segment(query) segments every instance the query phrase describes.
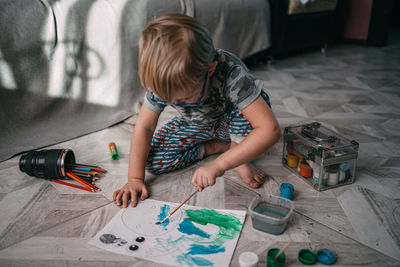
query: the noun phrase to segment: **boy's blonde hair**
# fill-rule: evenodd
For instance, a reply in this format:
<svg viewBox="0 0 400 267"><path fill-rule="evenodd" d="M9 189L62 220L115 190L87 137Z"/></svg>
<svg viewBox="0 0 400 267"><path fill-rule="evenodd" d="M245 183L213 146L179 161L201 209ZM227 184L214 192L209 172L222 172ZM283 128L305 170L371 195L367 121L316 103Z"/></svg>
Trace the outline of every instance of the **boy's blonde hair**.
<svg viewBox="0 0 400 267"><path fill-rule="evenodd" d="M191 17L181 14L166 14L155 19L146 26L141 35L139 53L139 74L141 83L144 88L149 89L162 100L171 103L174 92L181 92L188 93L199 84L201 84L214 59L215 51L212 41L207 29L201 24Z"/></svg>

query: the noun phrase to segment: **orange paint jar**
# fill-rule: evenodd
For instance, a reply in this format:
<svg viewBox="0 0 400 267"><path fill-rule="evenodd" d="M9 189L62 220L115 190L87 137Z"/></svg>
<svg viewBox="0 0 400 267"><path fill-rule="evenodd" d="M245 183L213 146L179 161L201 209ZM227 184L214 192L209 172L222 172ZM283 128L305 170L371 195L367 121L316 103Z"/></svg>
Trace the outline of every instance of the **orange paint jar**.
<svg viewBox="0 0 400 267"><path fill-rule="evenodd" d="M302 177L306 178L310 178L312 175L312 168L307 164L305 164L301 163L300 166L300 170L299 172Z"/></svg>

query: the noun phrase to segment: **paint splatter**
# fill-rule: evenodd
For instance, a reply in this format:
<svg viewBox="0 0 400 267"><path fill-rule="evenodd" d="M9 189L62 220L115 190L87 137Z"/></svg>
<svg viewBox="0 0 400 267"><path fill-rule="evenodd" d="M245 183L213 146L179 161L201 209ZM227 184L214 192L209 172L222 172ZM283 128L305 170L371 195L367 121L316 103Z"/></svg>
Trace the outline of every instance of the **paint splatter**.
<svg viewBox="0 0 400 267"><path fill-rule="evenodd" d="M205 225L208 223L212 224L229 229L233 229L239 232L241 228L241 224L239 219L234 216L225 214L218 213L217 211L208 209L200 209L198 210L186 210L186 213L190 220L200 224Z"/></svg>
<svg viewBox="0 0 400 267"><path fill-rule="evenodd" d="M192 244L191 245L187 253L185 254L190 255L207 254L213 254L221 252L225 252L225 248L221 246L217 245L207 245L209 246L204 245Z"/></svg>
<svg viewBox="0 0 400 267"><path fill-rule="evenodd" d="M194 225L188 218L186 218L179 224L178 231L180 231L182 233L190 235L197 235L206 238L210 238L210 234L207 233L202 230Z"/></svg>
<svg viewBox="0 0 400 267"><path fill-rule="evenodd" d="M223 244L226 240L230 240L235 238L237 234L239 234L242 225L239 219L232 215L218 213L217 211L208 209L201 209L197 210L186 210L186 214L191 221L204 225L208 223L213 224L219 227L219 232L216 236L214 241L211 242L215 245L219 245Z"/></svg>

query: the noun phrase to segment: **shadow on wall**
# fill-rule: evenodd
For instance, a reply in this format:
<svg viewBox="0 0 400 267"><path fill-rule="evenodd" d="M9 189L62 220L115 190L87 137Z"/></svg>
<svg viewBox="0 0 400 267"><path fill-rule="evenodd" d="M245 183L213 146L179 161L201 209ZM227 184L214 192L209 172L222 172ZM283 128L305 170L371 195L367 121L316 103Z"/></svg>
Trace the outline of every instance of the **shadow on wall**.
<svg viewBox="0 0 400 267"><path fill-rule="evenodd" d="M171 1L166 5L164 1L132 0L128 0L124 6L121 16L121 22L119 23L120 53L121 57L120 64L119 80L121 89L120 102L124 106L128 106L133 104L132 99L137 99L140 101L135 101L135 110L139 109L144 92L144 89L138 91L137 88L142 88L138 74L138 65L139 43L141 32L146 25L152 20L158 16L165 13L181 13L185 10L181 5L181 1L177 0Z"/></svg>
<svg viewBox="0 0 400 267"><path fill-rule="evenodd" d="M3 87L36 92L43 92L47 86L49 79L49 67L47 58L43 51L44 42L40 38L43 26L48 16L46 7L39 1L3 1L0 5L0 31L1 35L0 42L0 83Z"/></svg>
<svg viewBox="0 0 400 267"><path fill-rule="evenodd" d="M175 5L169 4L166 8L161 1L156 1L150 4L146 1L111 1L100 0L74 1L70 0L58 1L35 0L37 1L19 0L17 1L5 1L0 4L0 29L2 36L0 43L0 84L3 88L27 91L53 97L69 98L111 107L117 107L134 112L138 112L139 102L145 91L141 88L137 72L137 60L139 39L142 28L156 15L166 12L181 12L181 7L178 0Z"/></svg>
<svg viewBox="0 0 400 267"><path fill-rule="evenodd" d="M68 9L64 31L65 37L61 42L64 48L63 65L61 69L63 74L61 78L62 82L59 87L60 92L54 92L66 96L76 96L83 99L89 99L88 90L89 80L99 78L104 73L105 63L101 57L101 55L87 45L86 40L86 32L90 9L96 0L91 0L89 1L77 1ZM90 62L89 56L90 52L94 55L92 60L96 60L97 63L98 73L89 74ZM80 84L74 88L74 82Z"/></svg>

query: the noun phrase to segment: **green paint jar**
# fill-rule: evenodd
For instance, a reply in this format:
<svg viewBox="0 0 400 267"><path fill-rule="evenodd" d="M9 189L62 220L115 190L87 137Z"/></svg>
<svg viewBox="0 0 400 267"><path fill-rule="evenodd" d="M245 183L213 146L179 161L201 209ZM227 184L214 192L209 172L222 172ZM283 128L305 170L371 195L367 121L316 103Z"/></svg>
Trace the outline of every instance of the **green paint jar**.
<svg viewBox="0 0 400 267"><path fill-rule="evenodd" d="M267 266L270 267L280 267L284 266L285 258L285 254L283 251L276 261L274 258L278 253L280 249L276 248L273 248L269 250L267 254Z"/></svg>

